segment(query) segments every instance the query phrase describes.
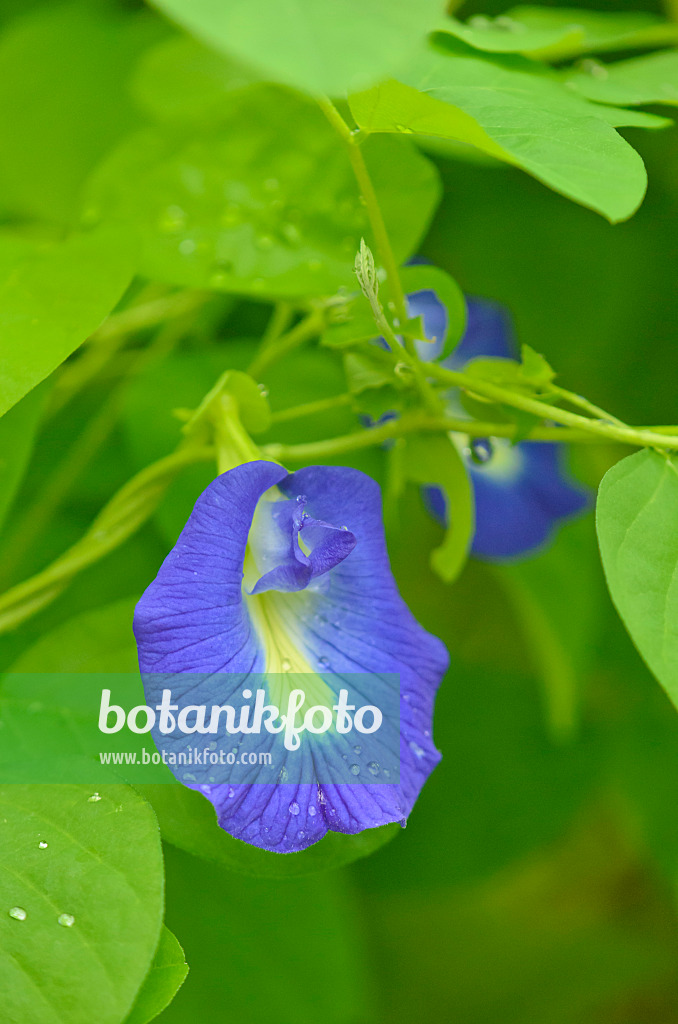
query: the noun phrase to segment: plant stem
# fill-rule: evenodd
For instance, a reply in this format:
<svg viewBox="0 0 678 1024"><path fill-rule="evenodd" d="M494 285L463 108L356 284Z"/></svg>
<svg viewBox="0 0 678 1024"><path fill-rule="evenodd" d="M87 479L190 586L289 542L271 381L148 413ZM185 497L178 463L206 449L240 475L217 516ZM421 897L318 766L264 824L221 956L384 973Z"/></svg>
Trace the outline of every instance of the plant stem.
<svg viewBox="0 0 678 1024"><path fill-rule="evenodd" d="M678 448L678 436L664 435L658 432L598 420L576 414L476 377L462 372L449 370L434 363L426 364L428 374L443 382L489 398L496 402L510 406L563 425L597 435L602 438L642 447L665 447Z"/></svg>
<svg viewBox="0 0 678 1024"><path fill-rule="evenodd" d="M272 414L272 422L275 423L285 422L324 412L331 409L345 407L351 405L354 400L354 395L347 393L307 403L276 412Z"/></svg>
<svg viewBox="0 0 678 1024"><path fill-rule="evenodd" d="M10 630L34 614L58 596L77 573L87 568L115 549L139 529L153 514L170 483L185 466L214 459L214 448L192 447L183 448L147 467L125 484L100 512L84 536L66 552L45 569L0 595L0 633Z"/></svg>
<svg viewBox="0 0 678 1024"><path fill-rule="evenodd" d="M325 440L294 445L270 444L262 447L262 454L282 463L315 461L377 445L389 440L412 433L433 433L453 431L471 437L503 437L511 439L517 434L516 424L485 422L447 417L432 417L424 413L411 413L372 428ZM520 440L535 441L601 443L600 437L584 430L545 426L533 428L528 437ZM636 444L626 439L624 443Z"/></svg>

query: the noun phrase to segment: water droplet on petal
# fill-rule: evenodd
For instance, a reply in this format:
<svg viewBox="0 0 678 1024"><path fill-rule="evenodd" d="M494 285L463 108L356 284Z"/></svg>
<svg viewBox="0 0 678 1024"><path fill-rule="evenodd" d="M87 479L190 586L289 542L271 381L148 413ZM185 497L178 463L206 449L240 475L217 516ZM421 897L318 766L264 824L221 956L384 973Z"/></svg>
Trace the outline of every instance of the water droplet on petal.
<svg viewBox="0 0 678 1024"><path fill-rule="evenodd" d="M235 791L233 787L229 787L228 792L228 798L231 799L235 796Z"/></svg>
<svg viewBox="0 0 678 1024"><path fill-rule="evenodd" d="M317 812L315 806L311 805L308 809L308 813L310 817L314 817L315 816Z"/></svg>
<svg viewBox="0 0 678 1024"><path fill-rule="evenodd" d="M40 841L38 845L39 849L44 849L48 848L48 843L44 841Z"/></svg>
<svg viewBox="0 0 678 1024"><path fill-rule="evenodd" d="M291 661L287 658L283 658L281 662L281 668L283 672L289 672L291 669Z"/></svg>
<svg viewBox="0 0 678 1024"><path fill-rule="evenodd" d="M73 915L66 913L62 913L57 920L59 925L69 928L72 927L75 922L75 919Z"/></svg>
<svg viewBox="0 0 678 1024"><path fill-rule="evenodd" d="M355 753L359 755L361 753L362 749L360 745L357 745L353 747Z"/></svg>
<svg viewBox="0 0 678 1024"><path fill-rule="evenodd" d="M303 504L307 502L307 497L304 495L298 495L296 498L296 502L299 504Z"/></svg>
<svg viewBox="0 0 678 1024"><path fill-rule="evenodd" d="M359 765L353 763L350 767L350 772L355 776L356 776L360 774L360 769Z"/></svg>
<svg viewBox="0 0 678 1024"><path fill-rule="evenodd" d="M295 816L299 814L300 809L297 802L292 802L288 807L289 813Z"/></svg>
<svg viewBox="0 0 678 1024"><path fill-rule="evenodd" d="M88 799L88 802L99 802L102 798L98 792L94 792Z"/></svg>
<svg viewBox="0 0 678 1024"><path fill-rule="evenodd" d="M26 910L20 907L16 906L11 908L8 912L9 916L14 919L20 921L26 920L27 914Z"/></svg>
<svg viewBox="0 0 678 1024"><path fill-rule="evenodd" d="M415 741L410 741L409 746L411 750L417 758L423 757L425 752Z"/></svg>
<svg viewBox="0 0 678 1024"><path fill-rule="evenodd" d="M372 761L368 763L368 770L374 777L379 773L379 765L376 761Z"/></svg>
<svg viewBox="0 0 678 1024"><path fill-rule="evenodd" d="M329 670L330 666L330 663L328 658L324 656L320 657L318 662L319 666L322 670Z"/></svg>

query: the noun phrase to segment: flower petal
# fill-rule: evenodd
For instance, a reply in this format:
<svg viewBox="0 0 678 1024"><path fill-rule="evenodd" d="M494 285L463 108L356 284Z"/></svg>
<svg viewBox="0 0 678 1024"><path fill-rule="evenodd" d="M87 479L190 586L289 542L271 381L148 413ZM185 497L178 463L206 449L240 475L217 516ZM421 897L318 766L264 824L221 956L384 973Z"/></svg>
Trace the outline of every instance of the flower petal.
<svg viewBox="0 0 678 1024"><path fill-rule="evenodd" d="M380 493L377 484L359 471L338 467L311 467L289 476L280 467L262 462L243 465L215 480L200 497L174 549L138 605L134 624L148 698L159 699L169 673L186 689L179 699L219 705L240 691L250 695L259 672L269 690L289 688L287 674L306 673L325 694L317 703L330 705L344 684L369 704L396 708L381 737L374 733L358 744L334 733L303 735L298 753L285 751L280 734L247 736L257 749L275 752L275 779L268 768L234 766L233 782L210 782L208 772L192 771L189 781L213 802L222 828L264 849L288 852L305 848L330 830L351 833L394 821L404 823L425 780L440 757L430 738L434 695L449 660L443 644L420 627L398 593L389 565L382 526ZM261 578L277 588L248 592L241 585L249 535L268 572ZM263 516L264 531L250 530L258 506ZM308 537L308 555L298 544ZM275 485L274 497L264 494Z"/></svg>

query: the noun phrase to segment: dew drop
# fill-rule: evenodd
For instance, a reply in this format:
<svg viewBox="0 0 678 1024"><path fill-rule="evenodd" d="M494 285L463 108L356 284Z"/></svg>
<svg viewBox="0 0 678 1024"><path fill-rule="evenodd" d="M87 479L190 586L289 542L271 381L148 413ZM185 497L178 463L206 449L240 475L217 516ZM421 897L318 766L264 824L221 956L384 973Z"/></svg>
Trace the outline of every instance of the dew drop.
<svg viewBox="0 0 678 1024"><path fill-rule="evenodd" d="M411 750L417 758L423 757L425 752L415 741L410 741L409 746Z"/></svg>
<svg viewBox="0 0 678 1024"><path fill-rule="evenodd" d="M315 806L311 805L308 809L308 813L310 817L315 817L317 812Z"/></svg>
<svg viewBox="0 0 678 1024"><path fill-rule="evenodd" d="M283 658L281 662L281 668L283 672L289 672L291 669L291 661L287 658Z"/></svg>
<svg viewBox="0 0 678 1024"><path fill-rule="evenodd" d="M469 450L472 461L479 465L483 465L489 462L493 455L493 449L491 441L487 438L475 438L471 440Z"/></svg>
<svg viewBox="0 0 678 1024"><path fill-rule="evenodd" d="M231 787L229 787L228 792L228 798L231 799L235 796L235 790Z"/></svg>
<svg viewBox="0 0 678 1024"><path fill-rule="evenodd" d="M324 793L319 787L318 792L318 801L320 805L325 805L326 803L326 798Z"/></svg>
<svg viewBox="0 0 678 1024"><path fill-rule="evenodd" d="M353 747L355 753L359 755L362 751L362 749L360 745L357 745Z"/></svg>
<svg viewBox="0 0 678 1024"><path fill-rule="evenodd" d="M298 836L299 839L301 839L305 838L306 833L302 830L303 831L299 831Z"/></svg>
<svg viewBox="0 0 678 1024"><path fill-rule="evenodd" d="M330 663L328 658L324 656L320 657L318 662L319 666L322 670L329 670L330 666Z"/></svg>
<svg viewBox="0 0 678 1024"><path fill-rule="evenodd" d="M44 841L40 841L38 844L39 849L44 849L48 848L48 843Z"/></svg>
<svg viewBox="0 0 678 1024"><path fill-rule="evenodd" d="M379 764L374 761L370 761L367 766L370 773L374 776L379 775Z"/></svg>
<svg viewBox="0 0 678 1024"><path fill-rule="evenodd" d="M304 504L308 501L306 495L298 495L296 498L296 502L299 504Z"/></svg>
<svg viewBox="0 0 678 1024"><path fill-rule="evenodd" d="M352 764L349 769L352 775L356 776L360 774L360 769L359 765L355 764Z"/></svg>
<svg viewBox="0 0 678 1024"><path fill-rule="evenodd" d="M62 913L57 920L58 924L64 927L71 928L75 922L75 919L73 915L66 913Z"/></svg>
<svg viewBox="0 0 678 1024"><path fill-rule="evenodd" d="M184 210L177 205L170 205L164 210L159 219L158 224L159 230L164 233L171 233L179 230L186 225L186 214Z"/></svg>
<svg viewBox="0 0 678 1024"><path fill-rule="evenodd" d="M264 398L268 397L269 393L269 389L265 384L258 384L258 389L260 393Z"/></svg>
<svg viewBox="0 0 678 1024"><path fill-rule="evenodd" d="M95 792L88 798L88 802L92 802L93 803L98 802L102 799L101 795L97 792Z"/></svg>
<svg viewBox="0 0 678 1024"><path fill-rule="evenodd" d="M300 232L296 225L289 223L287 223L282 226L282 233L287 242L293 245L297 245L300 240Z"/></svg>
<svg viewBox="0 0 678 1024"><path fill-rule="evenodd" d="M27 911L21 907L16 906L11 908L8 912L9 916L14 919L20 921L25 921L27 917Z"/></svg>
<svg viewBox="0 0 678 1024"><path fill-rule="evenodd" d="M289 813L295 816L299 814L300 809L297 802L292 802L288 807Z"/></svg>

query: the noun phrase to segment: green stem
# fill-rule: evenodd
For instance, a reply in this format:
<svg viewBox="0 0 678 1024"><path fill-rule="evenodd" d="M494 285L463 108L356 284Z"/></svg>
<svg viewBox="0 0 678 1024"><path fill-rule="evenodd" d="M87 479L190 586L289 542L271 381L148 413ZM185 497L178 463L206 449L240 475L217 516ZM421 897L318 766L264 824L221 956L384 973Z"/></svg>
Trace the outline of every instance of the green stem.
<svg viewBox="0 0 678 1024"><path fill-rule="evenodd" d="M278 423L290 421L334 409L349 406L354 402L355 398L352 394L346 393L340 395L318 400L273 413L272 418L272 423Z"/></svg>
<svg viewBox="0 0 678 1024"><path fill-rule="evenodd" d="M323 98L318 100L320 107L330 123L335 129L345 144L355 177L363 198L379 255L391 287L394 304L401 323L407 321L407 307L398 269L376 193L359 143L339 112L329 99Z"/></svg>
<svg viewBox="0 0 678 1024"><path fill-rule="evenodd" d="M449 370L430 362L425 366L429 375L444 383L462 388L470 392L489 398L498 403L507 405L563 425L597 435L601 438L642 447L663 447L678 448L678 436L663 435L661 433L593 419L568 411L462 372Z"/></svg>
<svg viewBox="0 0 678 1024"><path fill-rule="evenodd" d="M142 302L109 317L92 336L88 346L76 361L66 364L57 380L50 402L49 415L53 415L62 408L97 375L126 342L129 335L176 317L182 317L193 312L206 302L208 296L205 292L182 291L146 302Z"/></svg>
<svg viewBox="0 0 678 1024"><path fill-rule="evenodd" d="M0 595L0 633L10 630L34 614L57 597L76 575L118 547L141 527L151 516L159 504L168 486L179 472L187 466L214 458L214 450L210 448L185 447L147 467L125 484L100 512L84 536L64 554L44 570Z"/></svg>
<svg viewBox="0 0 678 1024"><path fill-rule="evenodd" d="M577 394L560 387L550 385L551 389L570 404L587 412L595 417L622 427L628 426L622 421L591 402L583 396Z"/></svg>
<svg viewBox="0 0 678 1024"><path fill-rule="evenodd" d="M98 411L88 423L64 459L54 468L41 489L36 501L22 516L17 528L6 542L1 575L3 581L10 579L26 553L45 527L50 521L75 482L102 447L117 422L126 389L133 377L170 353L185 331L186 323L184 317L167 324L161 329L148 347L135 353L134 361L125 378L112 388Z"/></svg>
<svg viewBox="0 0 678 1024"><path fill-rule="evenodd" d="M436 433L452 431L471 437L503 437L511 439L516 436L518 429L515 424L485 422L447 417L432 417L422 412L405 415L373 428L325 440L294 445L270 444L262 448L263 455L283 463L316 461L381 444L385 441L412 433ZM541 441L600 443L601 438L584 430L545 426L533 428L528 437L520 440ZM636 444L628 439L625 443Z"/></svg>

